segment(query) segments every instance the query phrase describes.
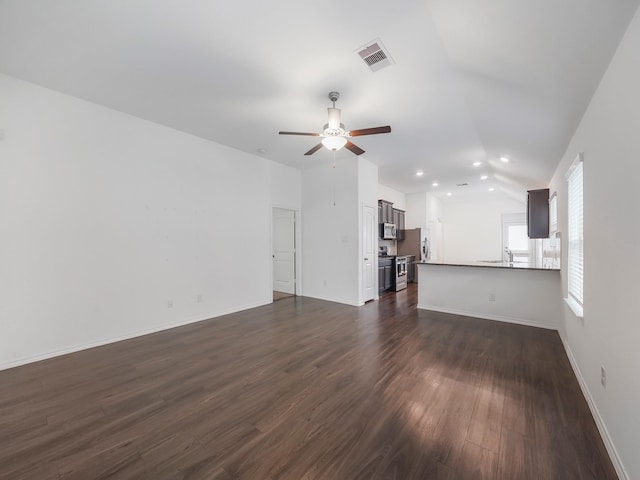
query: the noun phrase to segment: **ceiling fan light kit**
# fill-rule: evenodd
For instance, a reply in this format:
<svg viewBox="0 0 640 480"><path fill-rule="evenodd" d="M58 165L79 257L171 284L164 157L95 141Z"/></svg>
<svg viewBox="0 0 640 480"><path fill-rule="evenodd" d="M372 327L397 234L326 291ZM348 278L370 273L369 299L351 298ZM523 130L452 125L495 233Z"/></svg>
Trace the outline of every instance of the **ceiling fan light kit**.
<svg viewBox="0 0 640 480"><path fill-rule="evenodd" d="M327 136L322 139L321 143L328 149L332 151L336 151L344 147L348 140L343 136Z"/></svg>
<svg viewBox="0 0 640 480"><path fill-rule="evenodd" d="M331 91L328 96L334 106L328 108L328 122L324 126L322 134L314 133L299 132L279 131L280 135L318 136L323 137L320 143L305 153L305 155L311 155L317 151L323 146L329 150L334 152L344 147L358 156L366 152L356 145L349 141L349 138L357 136L387 133L391 132L391 126L385 126L349 131L346 130L344 125L341 121L341 110L335 107L335 103L340 97L339 92Z"/></svg>

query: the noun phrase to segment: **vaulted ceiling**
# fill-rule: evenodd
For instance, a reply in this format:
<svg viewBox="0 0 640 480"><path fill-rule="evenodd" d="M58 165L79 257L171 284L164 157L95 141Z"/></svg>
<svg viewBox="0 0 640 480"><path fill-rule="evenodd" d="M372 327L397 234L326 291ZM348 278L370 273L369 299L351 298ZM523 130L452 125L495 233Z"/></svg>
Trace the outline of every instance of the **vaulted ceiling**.
<svg viewBox="0 0 640 480"><path fill-rule="evenodd" d="M347 130L391 124L392 133L353 139L365 152L363 156L379 166L380 182L405 193L428 191L441 196L451 191L456 198L479 198L501 193L523 199L525 190L547 185L640 0L410 0L399 2L368 0L309 2L297 0L234 2L195 0L1 0L0 5L0 72L13 76L298 168L332 162L332 153L323 148L312 156L302 155L318 142L314 137L279 137L278 130L320 132L327 118L328 91L339 90L342 118ZM379 38L394 62L389 66L373 73L356 51ZM337 161L353 153L338 151Z"/></svg>

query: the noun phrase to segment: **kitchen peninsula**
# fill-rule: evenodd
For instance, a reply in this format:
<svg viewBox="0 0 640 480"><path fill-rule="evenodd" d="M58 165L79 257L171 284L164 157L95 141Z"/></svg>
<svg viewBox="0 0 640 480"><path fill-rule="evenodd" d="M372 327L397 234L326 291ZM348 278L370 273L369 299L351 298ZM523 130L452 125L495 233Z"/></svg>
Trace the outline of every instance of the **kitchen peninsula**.
<svg viewBox="0 0 640 480"><path fill-rule="evenodd" d="M516 262L468 262L452 263L427 261L418 263L418 308L429 310L546 328L557 329L556 323L562 312L562 293L559 268L537 267L528 263Z"/></svg>

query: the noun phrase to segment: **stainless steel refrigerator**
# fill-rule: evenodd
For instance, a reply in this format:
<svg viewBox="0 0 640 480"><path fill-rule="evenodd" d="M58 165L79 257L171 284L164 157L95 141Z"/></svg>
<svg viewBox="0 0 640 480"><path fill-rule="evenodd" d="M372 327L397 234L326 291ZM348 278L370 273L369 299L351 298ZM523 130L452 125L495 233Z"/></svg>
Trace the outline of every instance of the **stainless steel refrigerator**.
<svg viewBox="0 0 640 480"><path fill-rule="evenodd" d="M403 240L397 241L397 255L411 255L415 257L414 262L429 261L430 252L429 249L429 229L423 228L403 230ZM417 283L417 265L412 265L414 281Z"/></svg>

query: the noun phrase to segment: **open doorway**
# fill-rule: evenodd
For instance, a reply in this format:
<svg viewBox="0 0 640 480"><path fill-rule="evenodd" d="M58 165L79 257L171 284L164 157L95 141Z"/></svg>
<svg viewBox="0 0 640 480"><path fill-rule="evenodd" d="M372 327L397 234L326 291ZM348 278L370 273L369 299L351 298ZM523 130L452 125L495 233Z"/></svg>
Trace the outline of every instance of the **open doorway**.
<svg viewBox="0 0 640 480"><path fill-rule="evenodd" d="M278 300L296 295L296 264L295 260L296 246L295 223L295 211L291 210L273 207L272 216L272 243L273 301Z"/></svg>

